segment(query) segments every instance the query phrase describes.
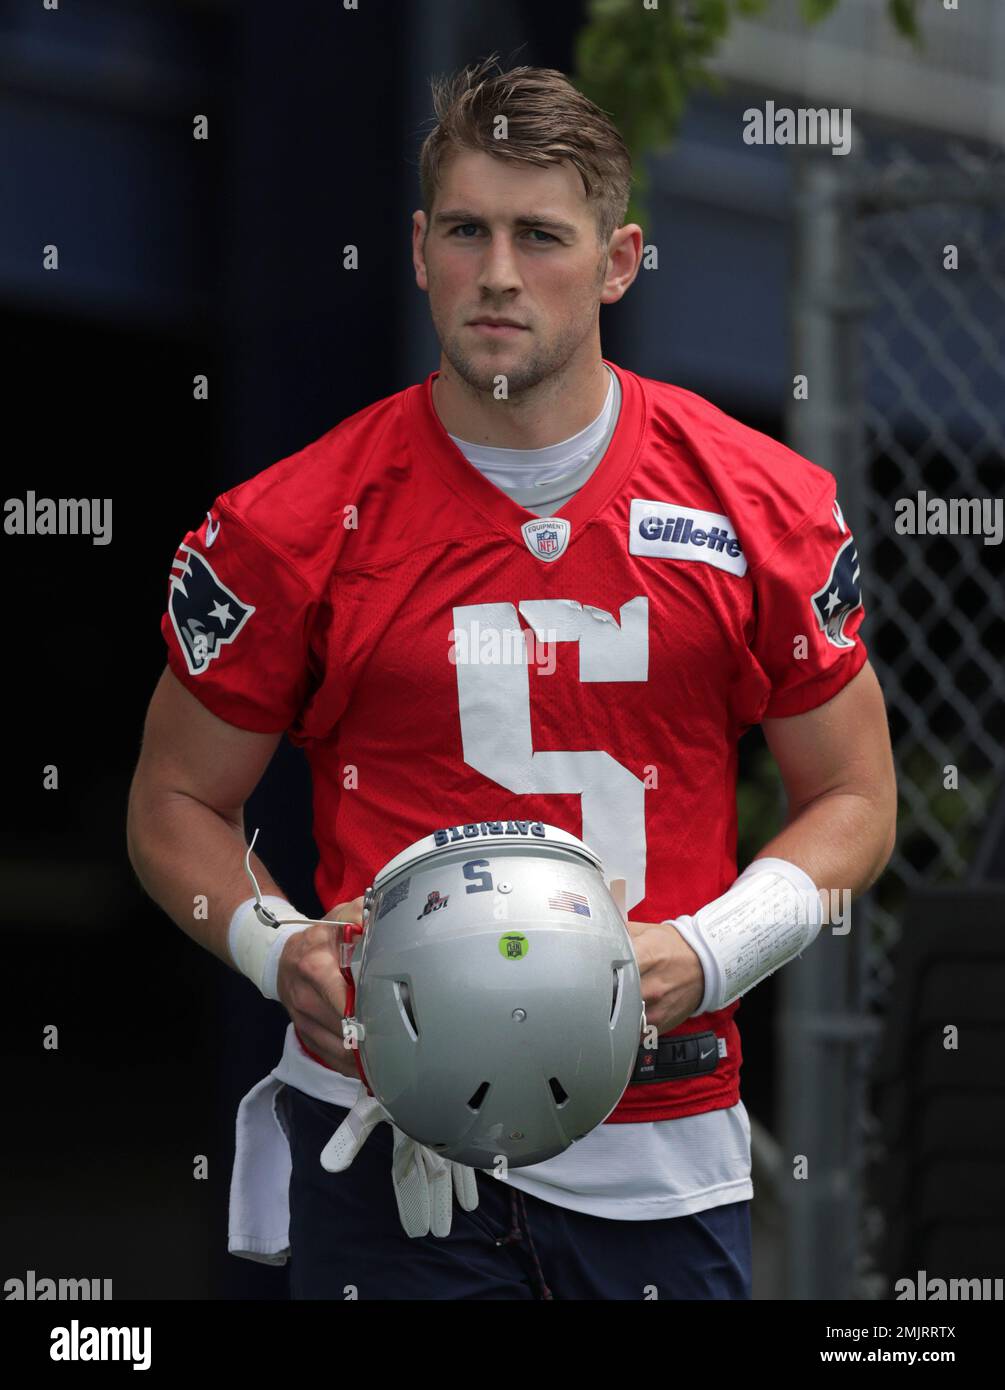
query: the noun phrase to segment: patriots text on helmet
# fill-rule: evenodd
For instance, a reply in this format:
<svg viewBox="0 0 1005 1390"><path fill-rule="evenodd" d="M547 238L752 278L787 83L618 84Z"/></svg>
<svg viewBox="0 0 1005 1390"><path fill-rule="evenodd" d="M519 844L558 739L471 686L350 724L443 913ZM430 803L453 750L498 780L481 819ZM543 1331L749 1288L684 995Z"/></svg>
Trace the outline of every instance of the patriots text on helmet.
<svg viewBox="0 0 1005 1390"><path fill-rule="evenodd" d="M504 835L532 835L543 839L546 833L543 823L517 820L473 823L441 829L434 832L434 842L438 846L454 843L466 839Z"/></svg>

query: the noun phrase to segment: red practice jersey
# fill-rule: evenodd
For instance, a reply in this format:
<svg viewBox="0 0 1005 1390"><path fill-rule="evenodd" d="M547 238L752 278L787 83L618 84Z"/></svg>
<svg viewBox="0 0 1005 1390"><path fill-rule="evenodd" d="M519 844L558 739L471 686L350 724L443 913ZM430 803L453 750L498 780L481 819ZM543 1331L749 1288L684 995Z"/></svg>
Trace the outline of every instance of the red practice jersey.
<svg viewBox="0 0 1005 1390"><path fill-rule="evenodd" d="M381 866L413 841L443 827L487 820L547 821L580 836L602 858L607 878L625 878L630 919L652 922L695 911L725 891L736 877L737 741L762 718L799 715L832 699L866 662L856 548L836 502L834 476L689 392L610 365L622 385L622 404L613 439L591 477L554 518L538 519L485 479L456 448L434 412L431 377L356 413L313 443L218 497L204 523L186 536L174 561L162 629L172 672L214 715L247 731L288 733L312 766L317 891L324 911L363 893ZM672 1036L715 1030L722 1060L712 1074L629 1086L607 1123L663 1120L734 1105L739 1100L740 1043L734 1005L681 1023Z"/></svg>

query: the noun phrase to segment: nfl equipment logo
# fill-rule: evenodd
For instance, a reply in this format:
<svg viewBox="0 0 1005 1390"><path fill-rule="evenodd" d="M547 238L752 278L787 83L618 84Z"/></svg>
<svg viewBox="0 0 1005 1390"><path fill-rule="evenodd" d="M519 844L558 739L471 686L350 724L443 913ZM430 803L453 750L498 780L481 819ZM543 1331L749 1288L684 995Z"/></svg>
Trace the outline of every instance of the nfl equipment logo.
<svg viewBox="0 0 1005 1390"><path fill-rule="evenodd" d="M562 555L567 547L571 531L570 523L563 518L551 517L524 523L521 530L529 550L540 559L550 563Z"/></svg>

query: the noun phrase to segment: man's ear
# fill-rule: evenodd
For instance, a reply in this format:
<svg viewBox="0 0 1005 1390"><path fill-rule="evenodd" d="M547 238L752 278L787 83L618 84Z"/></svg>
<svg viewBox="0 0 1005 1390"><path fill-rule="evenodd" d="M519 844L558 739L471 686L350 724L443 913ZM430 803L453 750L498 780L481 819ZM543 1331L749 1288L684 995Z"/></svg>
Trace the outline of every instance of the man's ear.
<svg viewBox="0 0 1005 1390"><path fill-rule="evenodd" d="M428 225L425 212L418 209L413 215L412 248L414 268L418 287L424 291L428 291L428 281L426 272L424 252L424 242Z"/></svg>

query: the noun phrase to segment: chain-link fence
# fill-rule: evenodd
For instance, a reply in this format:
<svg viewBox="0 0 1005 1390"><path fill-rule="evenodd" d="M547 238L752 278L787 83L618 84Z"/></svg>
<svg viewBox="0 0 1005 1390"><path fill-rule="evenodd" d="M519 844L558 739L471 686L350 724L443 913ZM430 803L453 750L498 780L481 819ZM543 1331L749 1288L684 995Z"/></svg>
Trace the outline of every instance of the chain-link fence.
<svg viewBox="0 0 1005 1390"><path fill-rule="evenodd" d="M898 840L890 865L874 890L853 908L852 930L839 949L809 954L784 982L779 1054L783 1093L783 1152L808 1154L817 1167L810 1181L795 1184L788 1212L788 1297L877 1297L888 1293L874 1258L883 1214L862 1204L867 1169L885 1158L867 1084L881 1018L889 1000L904 903L910 888L967 877L982 829L1005 783L1005 606L1002 535L974 533L975 526L995 526L994 501L1005 495L1005 165L960 146L944 149L935 162L894 145L880 159L847 161L810 149L799 158L792 308L793 371L808 374L809 399L792 402L788 434L794 448L836 474L841 505L857 541L868 620L864 635L887 701L900 793ZM941 505L951 534L934 534Z"/></svg>

